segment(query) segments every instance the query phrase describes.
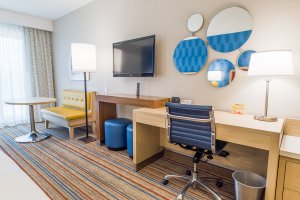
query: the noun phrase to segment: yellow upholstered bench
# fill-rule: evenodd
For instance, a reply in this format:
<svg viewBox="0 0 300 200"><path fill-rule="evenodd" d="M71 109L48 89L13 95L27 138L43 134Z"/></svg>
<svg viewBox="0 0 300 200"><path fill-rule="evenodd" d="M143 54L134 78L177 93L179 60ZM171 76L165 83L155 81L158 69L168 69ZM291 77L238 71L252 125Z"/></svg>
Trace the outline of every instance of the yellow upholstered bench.
<svg viewBox="0 0 300 200"><path fill-rule="evenodd" d="M74 128L84 126L85 124L85 110L84 92L80 91L72 90L64 90L62 97L62 106L42 109L42 114L45 121L45 126L48 130L49 126L49 122L62 126L69 128L70 139L74 139ZM88 118L89 124L92 124L94 134L95 132L96 125L95 108L95 100L96 92L87 92L88 114Z"/></svg>

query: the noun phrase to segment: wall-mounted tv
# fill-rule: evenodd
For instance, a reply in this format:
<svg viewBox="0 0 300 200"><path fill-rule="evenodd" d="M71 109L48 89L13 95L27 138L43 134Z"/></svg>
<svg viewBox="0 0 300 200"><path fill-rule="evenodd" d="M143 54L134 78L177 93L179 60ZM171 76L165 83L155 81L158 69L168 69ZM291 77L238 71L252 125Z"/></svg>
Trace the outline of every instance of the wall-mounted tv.
<svg viewBox="0 0 300 200"><path fill-rule="evenodd" d="M134 39L116 43L113 43L113 77L153 77L155 68L155 35Z"/></svg>

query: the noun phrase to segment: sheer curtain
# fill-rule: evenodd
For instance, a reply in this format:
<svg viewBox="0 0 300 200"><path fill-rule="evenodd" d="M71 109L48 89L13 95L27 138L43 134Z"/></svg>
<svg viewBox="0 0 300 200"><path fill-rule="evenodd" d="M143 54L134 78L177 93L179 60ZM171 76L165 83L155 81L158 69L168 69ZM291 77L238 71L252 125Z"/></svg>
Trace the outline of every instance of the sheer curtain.
<svg viewBox="0 0 300 200"><path fill-rule="evenodd" d="M27 106L16 106L8 105L4 103L5 99L16 98L22 98L32 96L31 94L32 89L29 71L26 65L26 56L24 38L24 31L23 27L13 25L5 24L0 24L0 127L8 126L12 126L18 124L28 122L29 115Z"/></svg>

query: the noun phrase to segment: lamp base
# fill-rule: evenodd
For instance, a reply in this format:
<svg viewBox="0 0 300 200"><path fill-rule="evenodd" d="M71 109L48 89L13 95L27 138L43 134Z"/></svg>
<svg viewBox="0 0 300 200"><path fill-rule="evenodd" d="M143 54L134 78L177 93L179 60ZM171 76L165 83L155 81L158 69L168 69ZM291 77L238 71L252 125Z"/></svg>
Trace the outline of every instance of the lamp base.
<svg viewBox="0 0 300 200"><path fill-rule="evenodd" d="M86 137L87 136L77 139L85 143L89 143L97 140L96 139L96 138L90 136Z"/></svg>
<svg viewBox="0 0 300 200"><path fill-rule="evenodd" d="M279 119L276 117L271 117L265 116L255 115L254 118L256 120L270 122L275 122Z"/></svg>

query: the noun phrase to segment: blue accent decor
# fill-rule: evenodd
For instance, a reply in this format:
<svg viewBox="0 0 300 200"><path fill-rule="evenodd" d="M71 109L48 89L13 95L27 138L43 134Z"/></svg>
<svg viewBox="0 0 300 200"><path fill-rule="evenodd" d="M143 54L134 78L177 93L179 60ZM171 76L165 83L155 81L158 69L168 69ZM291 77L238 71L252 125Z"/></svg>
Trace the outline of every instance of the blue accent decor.
<svg viewBox="0 0 300 200"><path fill-rule="evenodd" d="M133 125L131 124L127 126L127 150L128 154L132 159L133 155Z"/></svg>
<svg viewBox="0 0 300 200"><path fill-rule="evenodd" d="M231 52L235 50L240 48L243 44L244 45L249 38L252 32L252 30L249 30L240 32L224 34L219 35L209 36L207 37L209 45L215 50L222 53Z"/></svg>
<svg viewBox="0 0 300 200"><path fill-rule="evenodd" d="M248 69L250 62L251 55L254 53L256 53L256 51L251 50L247 50L249 51L246 51L241 54L240 55L238 58L238 65L239 69L241 69L245 71L248 71Z"/></svg>
<svg viewBox="0 0 300 200"><path fill-rule="evenodd" d="M174 52L173 59L175 64L178 71L182 73L196 73L200 71L205 65L207 61L208 55L207 47L203 40L199 38L194 38L196 39L191 39L183 40L178 44Z"/></svg>
<svg viewBox="0 0 300 200"><path fill-rule="evenodd" d="M216 60L211 63L208 70L208 73L213 72L219 72L220 74L219 80L209 80L211 84L215 87L223 87L229 85L233 80L235 76L235 69L233 63L225 59L218 59L220 60Z"/></svg>
<svg viewBox="0 0 300 200"><path fill-rule="evenodd" d="M116 119L112 119L106 120L104 124L105 128L105 144L109 149L114 150L121 150L126 149L127 145L126 130L127 126L132 123L132 121L128 119L122 118L118 118Z"/></svg>

